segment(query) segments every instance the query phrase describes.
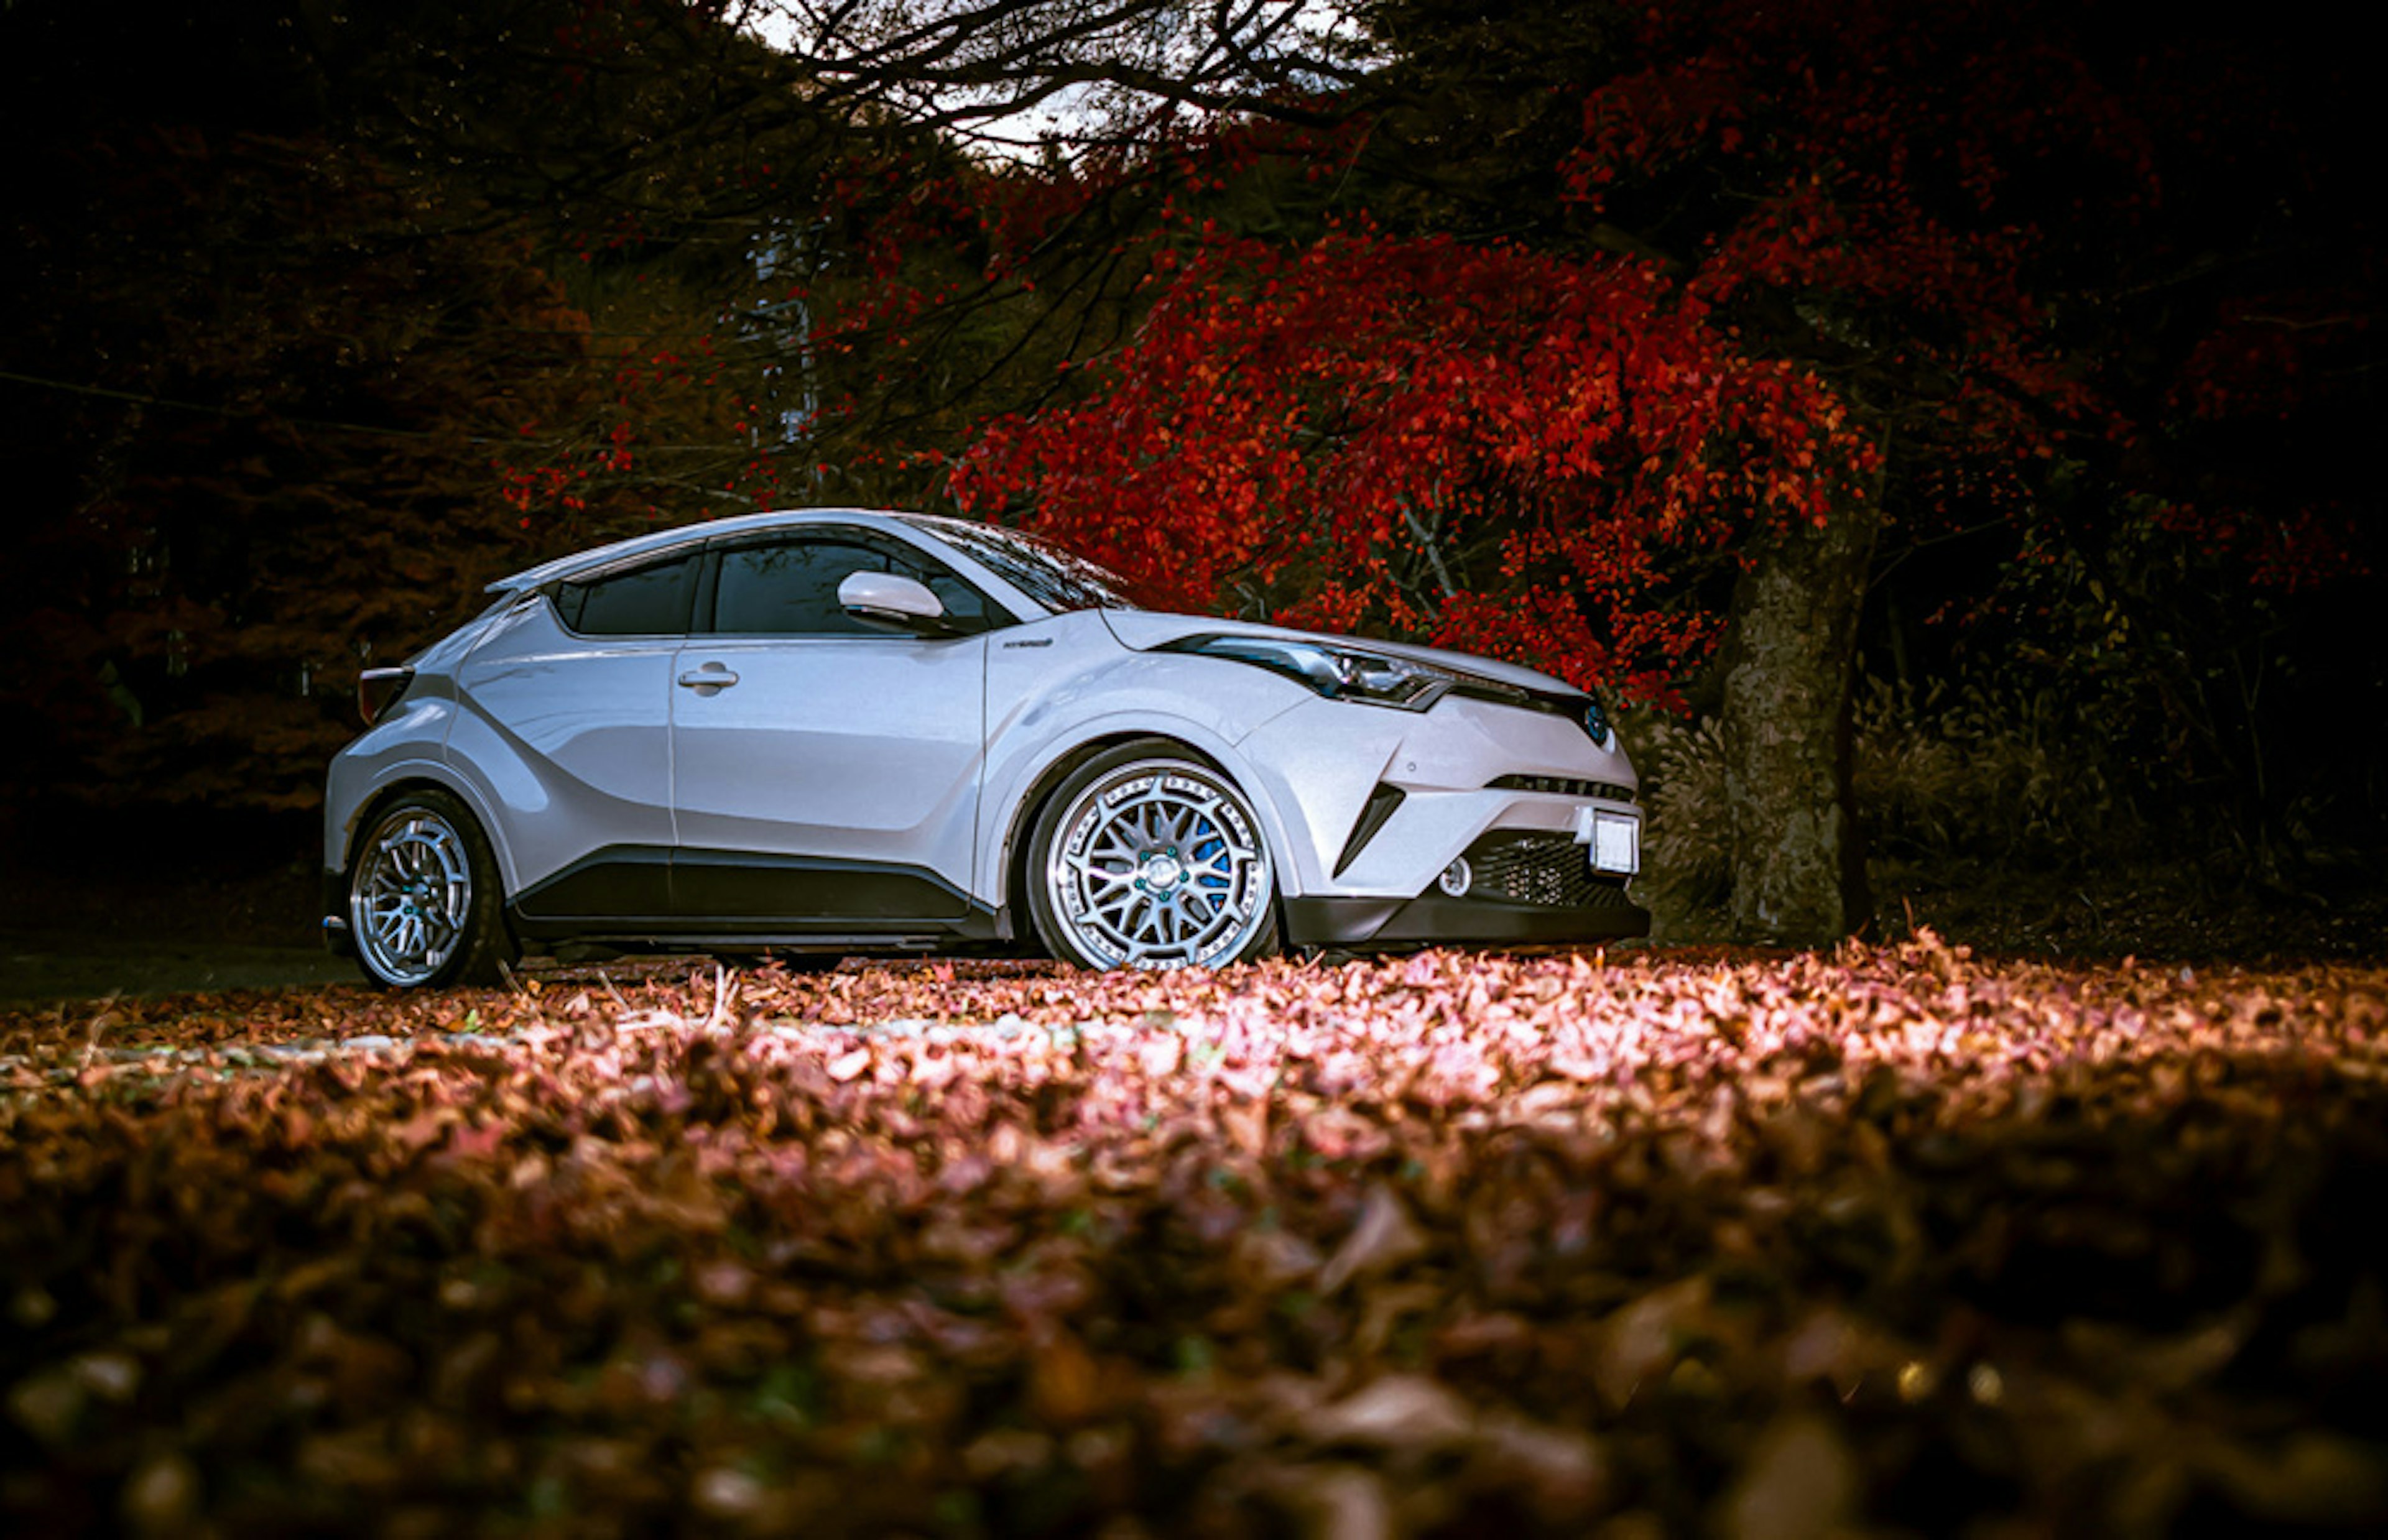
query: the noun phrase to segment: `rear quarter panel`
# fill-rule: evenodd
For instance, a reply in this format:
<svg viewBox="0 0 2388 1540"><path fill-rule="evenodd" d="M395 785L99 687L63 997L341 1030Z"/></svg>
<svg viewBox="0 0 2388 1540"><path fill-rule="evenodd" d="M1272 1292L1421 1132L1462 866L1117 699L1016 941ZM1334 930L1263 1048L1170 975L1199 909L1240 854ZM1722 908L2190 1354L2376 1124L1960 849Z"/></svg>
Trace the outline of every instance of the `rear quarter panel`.
<svg viewBox="0 0 2388 1540"><path fill-rule="evenodd" d="M493 841L509 895L516 894L593 852L612 846L667 848L673 844L669 728L671 667L681 638L583 640L563 630L544 600L530 601L494 623L456 671L455 702L443 755L454 780L468 788Z"/></svg>

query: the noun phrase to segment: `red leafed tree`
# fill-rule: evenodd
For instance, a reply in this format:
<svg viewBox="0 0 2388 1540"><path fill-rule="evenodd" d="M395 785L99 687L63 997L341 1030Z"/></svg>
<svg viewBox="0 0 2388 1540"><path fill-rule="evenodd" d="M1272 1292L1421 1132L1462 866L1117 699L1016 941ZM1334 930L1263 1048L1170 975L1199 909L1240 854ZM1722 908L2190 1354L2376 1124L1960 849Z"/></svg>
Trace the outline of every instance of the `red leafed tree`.
<svg viewBox="0 0 2388 1540"><path fill-rule="evenodd" d="M1721 706L1735 862L1734 921L1754 938L1818 941L1855 928L1868 911L1849 793L1848 701L1859 610L1886 511L1912 519L2029 516L2038 463L2060 439L2105 428L2085 366L2051 332L2051 289L2064 283L2041 224L2053 220L2081 237L2086 200L2125 210L2152 189L2131 118L2061 33L2017 28L2005 11L1962 0L1924 6L1711 3L1649 11L1632 23L1618 70L1583 96L1581 142L1562 162L1562 196L1592 219L1645 224L1660 204L1696 210L1676 240L1685 287L1713 303L1757 352L1797 359L1843 394L1874 444L1881 496L1844 499L1826 519L1757 529L1735 593Z"/></svg>
<svg viewBox="0 0 2388 1540"><path fill-rule="evenodd" d="M1151 589L1188 608L1242 610L1315 628L1406 636L1547 665L1578 681L1666 699L1686 663L1714 640L1717 617L1677 598L1683 549L1714 549L1754 519L1815 521L1870 481L1873 453L1834 393L1806 371L1748 356L1710 322L1706 305L1637 259L1569 259L1522 248L1363 232L1333 234L1294 251L1234 238L1200 243L1129 348L1099 364L1098 392L1077 405L993 426L955 473L963 506L993 511L1033 491L1039 527L1073 546L1100 552Z"/></svg>
<svg viewBox="0 0 2388 1540"><path fill-rule="evenodd" d="M1859 609L1884 521L2030 517L2040 468L2062 444L2103 441L2115 426L2056 314L2079 243L2129 217L2151 185L2134 120L2064 34L2035 34L1972 0L1920 5L1705 2L1638 12L1558 7L1463 26L1434 3L1364 7L1386 62L1332 102L1301 101L1307 120L1342 111L1345 132L1312 140L1332 173L1302 183L1373 207L1385 230L1514 232L1478 239L1353 232L1299 239L1163 238L1152 313L1132 343L1078 371L1075 400L991 429L957 474L965 503L1033 520L1197 602L1260 610L1290 621L1435 637L1657 697L1721 635L1738 929L1755 938L1819 943L1854 929L1869 914L1849 801L1846 726ZM1688 586L1725 549L1740 561L1724 622ZM1253 176L1250 153L1195 172L1196 189ZM1303 154L1281 134L1264 160Z"/></svg>

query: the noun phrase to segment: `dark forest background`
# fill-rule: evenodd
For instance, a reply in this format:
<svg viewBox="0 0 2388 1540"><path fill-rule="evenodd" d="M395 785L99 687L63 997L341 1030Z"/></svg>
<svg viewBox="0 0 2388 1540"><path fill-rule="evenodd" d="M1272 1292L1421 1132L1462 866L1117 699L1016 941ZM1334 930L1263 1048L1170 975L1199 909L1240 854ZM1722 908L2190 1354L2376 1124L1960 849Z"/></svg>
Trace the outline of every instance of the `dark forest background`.
<svg viewBox="0 0 2388 1540"><path fill-rule="evenodd" d="M1674 934L1723 933L1756 866L1727 683L1758 570L1855 562L1845 636L1821 599L1807 621L1872 869L1874 923L1946 914L1998 941L2065 950L2233 945L2275 928L2329 950L2373 951L2388 828L2388 659L2381 611L2378 130L2353 86L2354 50L2308 8L1702 4L1658 18L1612 6L1361 4L1338 39L1271 31L1270 11L1199 8L1017 3L949 22L767 47L745 8L652 0L103 6L19 0L0 10L6 244L0 246L0 813L20 917L79 869L190 884L303 874L314 859L323 763L353 730L356 673L402 657L477 609L483 583L549 555L667 523L813 501L970 511L1046 526L1128 568L1153 560L1106 533L1133 519L1231 552L1195 602L1479 643L1633 687L1628 735L1651 786L1654 886ZM1078 454L1204 370L1278 370L1286 461L1324 477L1369 432L1367 360L1520 357L1519 324L1451 299L1526 267L1646 285L1586 313L1645 403L1694 390L1684 304L1719 356L1813 384L1858 447L1816 475L1812 521L1721 499L1686 524L1618 494L1627 477L1532 473L1482 419L1435 418L1416 442L1457 468L1436 497L1370 512L1367 473L1335 509L1245 527L1203 503L1090 502ZM1585 599L1543 633L1462 627L1632 573L1632 624ZM1009 107L1069 87L1076 143L997 149ZM1131 459L1255 479L1193 430ZM1662 473L1718 465L1772 429L1736 418ZM1506 434L1557 444L1525 372ZM1416 301L1302 309L1304 281ZM1855 538L1852 556L1801 550L1804 529Z"/></svg>

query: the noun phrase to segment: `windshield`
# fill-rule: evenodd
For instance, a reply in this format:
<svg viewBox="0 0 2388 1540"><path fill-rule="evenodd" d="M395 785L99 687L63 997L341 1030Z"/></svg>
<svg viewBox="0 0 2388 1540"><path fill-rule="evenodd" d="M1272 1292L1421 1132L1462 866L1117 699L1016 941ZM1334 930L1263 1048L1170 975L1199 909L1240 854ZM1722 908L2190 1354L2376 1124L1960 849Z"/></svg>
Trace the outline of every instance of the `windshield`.
<svg viewBox="0 0 2388 1540"><path fill-rule="evenodd" d="M976 560L1041 605L1056 613L1090 609L1137 610L1150 607L1134 597L1127 580L1092 562L1029 536L999 526L927 516L912 516L908 520Z"/></svg>

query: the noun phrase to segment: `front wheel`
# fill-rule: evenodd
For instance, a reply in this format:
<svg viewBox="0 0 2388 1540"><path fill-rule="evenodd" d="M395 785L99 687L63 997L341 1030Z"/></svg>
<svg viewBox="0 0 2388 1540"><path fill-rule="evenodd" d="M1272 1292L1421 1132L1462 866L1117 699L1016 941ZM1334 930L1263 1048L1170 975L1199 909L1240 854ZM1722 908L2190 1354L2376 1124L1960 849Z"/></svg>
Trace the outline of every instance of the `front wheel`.
<svg viewBox="0 0 2388 1540"><path fill-rule="evenodd" d="M501 911L500 885L489 847L477 824L460 802L445 792L427 790L401 796L378 814L352 864L349 888L349 920L361 966L371 980L398 989L501 982L501 966L516 953Z"/></svg>
<svg viewBox="0 0 2388 1540"><path fill-rule="evenodd" d="M1233 783L1173 743L1146 739L1097 754L1070 776L1040 812L1030 839L1029 898L1037 930L1057 955L1092 969L1216 966L1271 954L1277 945L1274 872L1268 850L1251 805Z"/></svg>

